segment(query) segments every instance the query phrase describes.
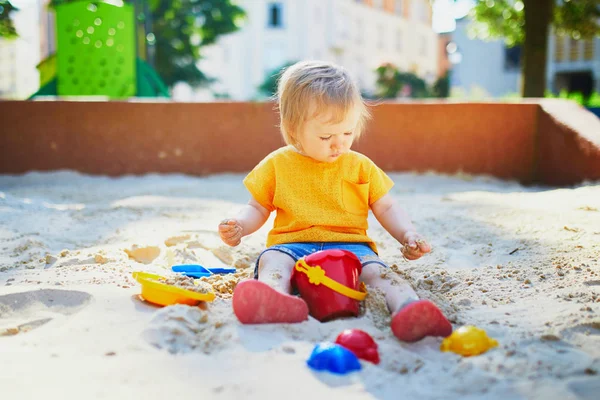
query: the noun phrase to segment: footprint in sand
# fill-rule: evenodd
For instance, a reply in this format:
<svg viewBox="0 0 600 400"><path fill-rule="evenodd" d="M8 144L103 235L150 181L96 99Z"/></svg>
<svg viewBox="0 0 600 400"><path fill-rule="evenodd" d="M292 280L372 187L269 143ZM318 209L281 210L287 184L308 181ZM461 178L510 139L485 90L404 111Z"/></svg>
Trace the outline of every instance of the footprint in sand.
<svg viewBox="0 0 600 400"><path fill-rule="evenodd" d="M43 325L57 317L71 315L79 311L90 303L92 296L87 293L79 291L74 291L50 289L42 289L40 290L23 292L5 295L0 296L0 336L10 336L30 331Z"/></svg>
<svg viewBox="0 0 600 400"><path fill-rule="evenodd" d="M584 334L587 336L593 335L600 336L600 321L593 321L595 322L584 323L576 325L570 328L563 330L562 334L565 335L577 333L578 334Z"/></svg>
<svg viewBox="0 0 600 400"><path fill-rule="evenodd" d="M569 389L576 394L578 399L583 400L596 400L598 395L600 392L600 380L595 378L589 378L587 379L580 379L573 381L568 384Z"/></svg>
<svg viewBox="0 0 600 400"><path fill-rule="evenodd" d="M575 325L562 330L560 333L561 338L568 343L575 346L589 354L596 357L600 356L600 320L596 321L592 321Z"/></svg>

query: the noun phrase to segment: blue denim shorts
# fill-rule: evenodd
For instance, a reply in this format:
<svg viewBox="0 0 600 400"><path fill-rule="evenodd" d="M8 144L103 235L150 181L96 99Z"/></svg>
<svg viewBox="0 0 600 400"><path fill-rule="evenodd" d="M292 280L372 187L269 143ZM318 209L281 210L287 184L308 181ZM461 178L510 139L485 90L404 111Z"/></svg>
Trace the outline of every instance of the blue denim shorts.
<svg viewBox="0 0 600 400"><path fill-rule="evenodd" d="M258 279L259 260L265 252L272 251L277 251L289 255L295 262L299 259L315 252L323 250L338 249L350 251L354 253L359 259L363 267L370 264L378 264L384 267L388 267L370 247L365 243L333 242L304 242L300 243L289 243L272 246L262 251L256 260L256 264L254 272L254 278Z"/></svg>

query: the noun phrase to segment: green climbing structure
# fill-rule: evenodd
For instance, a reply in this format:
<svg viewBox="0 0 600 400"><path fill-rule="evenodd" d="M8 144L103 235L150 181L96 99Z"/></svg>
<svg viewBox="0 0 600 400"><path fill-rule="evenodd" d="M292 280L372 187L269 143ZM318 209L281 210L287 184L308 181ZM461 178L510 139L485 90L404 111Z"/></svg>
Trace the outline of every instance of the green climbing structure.
<svg viewBox="0 0 600 400"><path fill-rule="evenodd" d="M41 88L33 97L44 95L75 96L106 96L112 98L124 98L137 96L154 97L168 97L168 89L153 69L142 60L136 57L135 24L135 16L134 7L130 4L116 5L94 1L85 0L62 4L56 7L57 54L39 63ZM48 76L48 71L55 72L54 78Z"/></svg>

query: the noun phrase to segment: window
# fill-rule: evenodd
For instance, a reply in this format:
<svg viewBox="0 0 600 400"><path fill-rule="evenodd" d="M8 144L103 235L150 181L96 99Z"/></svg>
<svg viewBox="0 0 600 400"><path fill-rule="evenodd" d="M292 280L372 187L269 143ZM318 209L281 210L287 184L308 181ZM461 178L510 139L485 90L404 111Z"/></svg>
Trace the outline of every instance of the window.
<svg viewBox="0 0 600 400"><path fill-rule="evenodd" d="M351 27L348 26L348 22L349 18L345 12L341 12L340 15L338 29L339 35L341 39L345 41L349 39L349 31L351 31Z"/></svg>
<svg viewBox="0 0 600 400"><path fill-rule="evenodd" d="M364 66L364 62L362 58L358 57L357 59L356 57L356 77L359 88L363 88L365 87Z"/></svg>
<svg viewBox="0 0 600 400"><path fill-rule="evenodd" d="M403 15L404 7L404 0L395 0L395 4L394 5L395 9L395 13L402 16Z"/></svg>
<svg viewBox="0 0 600 400"><path fill-rule="evenodd" d="M575 61L579 60L580 54L579 50L579 46L580 42L577 39L571 38L569 42L569 60L571 61Z"/></svg>
<svg viewBox="0 0 600 400"><path fill-rule="evenodd" d="M521 54L522 50L521 46L515 46L511 47L505 47L504 64L504 69L508 71L520 69L521 61Z"/></svg>
<svg viewBox="0 0 600 400"><path fill-rule="evenodd" d="M381 25L380 24L377 28L378 42L378 48L383 50L385 47L385 31L383 26Z"/></svg>
<svg viewBox="0 0 600 400"><path fill-rule="evenodd" d="M424 23L426 24L429 23L429 5L422 0L418 0L413 3L412 11L410 18L414 21Z"/></svg>
<svg viewBox="0 0 600 400"><path fill-rule="evenodd" d="M564 36L560 35L556 35L555 38L555 42L554 61L557 62L561 62L565 60L565 40Z"/></svg>
<svg viewBox="0 0 600 400"><path fill-rule="evenodd" d="M421 41L420 50L420 55L424 57L426 57L427 56L428 48L427 38L425 37L421 37L420 43Z"/></svg>
<svg viewBox="0 0 600 400"><path fill-rule="evenodd" d="M314 18L315 24L321 24L322 20L322 13L321 8L317 6L314 11Z"/></svg>
<svg viewBox="0 0 600 400"><path fill-rule="evenodd" d="M584 55L584 60L589 61L595 60L594 59L594 39L592 38L584 41L584 51L583 49Z"/></svg>
<svg viewBox="0 0 600 400"><path fill-rule="evenodd" d="M362 20L358 19L356 21L356 42L357 44L361 44L363 43L363 39L364 31L363 33L364 28Z"/></svg>
<svg viewBox="0 0 600 400"><path fill-rule="evenodd" d="M282 22L283 17L282 13L283 5L278 2L268 3L268 27L273 28L279 28L283 27L283 20Z"/></svg>
<svg viewBox="0 0 600 400"><path fill-rule="evenodd" d="M429 3L425 2L420 4L422 4L422 6L421 21L425 24L430 24L431 22L431 6Z"/></svg>
<svg viewBox="0 0 600 400"><path fill-rule="evenodd" d="M230 61L231 55L231 51L229 47L230 46L223 45L222 50L223 48L223 54L222 52L223 57L223 61L226 63L229 63Z"/></svg>

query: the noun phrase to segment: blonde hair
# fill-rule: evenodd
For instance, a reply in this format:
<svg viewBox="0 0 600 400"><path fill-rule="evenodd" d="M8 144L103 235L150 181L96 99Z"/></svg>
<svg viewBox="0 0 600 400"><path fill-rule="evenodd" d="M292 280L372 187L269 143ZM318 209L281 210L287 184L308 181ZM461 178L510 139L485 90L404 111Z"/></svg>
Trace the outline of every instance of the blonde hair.
<svg viewBox="0 0 600 400"><path fill-rule="evenodd" d="M360 138L370 114L364 101L355 83L345 68L332 63L321 61L301 61L287 68L279 79L277 92L280 117L280 129L286 144L296 144L297 140L294 137L303 126L304 122L308 119L325 112L331 115L330 123L338 123L344 120L349 112L355 111L359 112L359 120L354 134L356 139ZM311 104L316 111L313 115L309 115Z"/></svg>

